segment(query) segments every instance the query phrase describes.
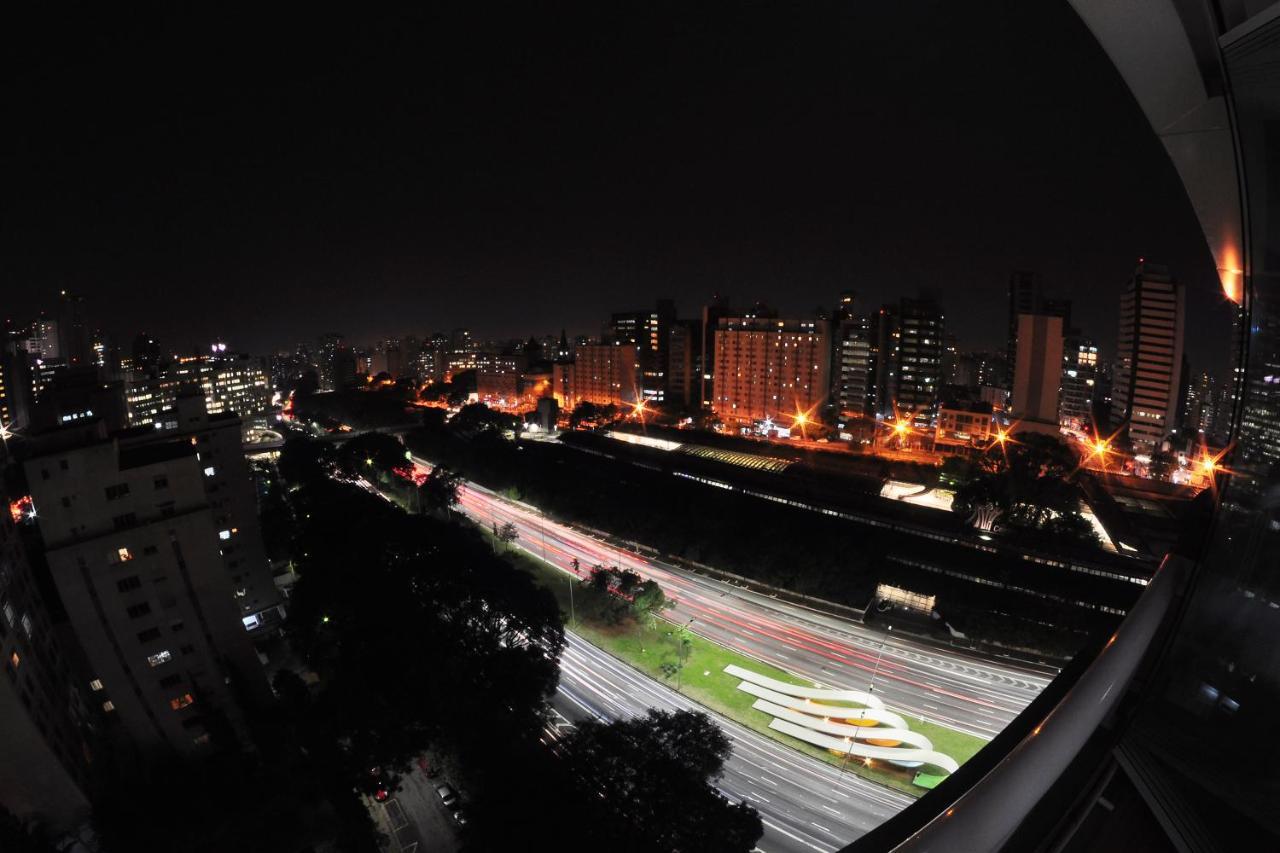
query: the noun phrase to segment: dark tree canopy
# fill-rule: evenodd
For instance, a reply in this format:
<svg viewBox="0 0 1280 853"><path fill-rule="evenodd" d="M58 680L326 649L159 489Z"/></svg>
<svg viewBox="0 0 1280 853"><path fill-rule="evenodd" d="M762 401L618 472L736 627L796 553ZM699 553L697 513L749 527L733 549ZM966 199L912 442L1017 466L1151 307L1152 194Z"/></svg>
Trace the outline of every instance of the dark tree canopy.
<svg viewBox="0 0 1280 853"><path fill-rule="evenodd" d="M646 716L607 724L584 722L564 744L568 767L583 802L591 803L586 823L602 849L681 851L751 851L764 830L757 812L748 805L730 803L714 788L732 748L726 735L707 715L698 713L650 711Z"/></svg>

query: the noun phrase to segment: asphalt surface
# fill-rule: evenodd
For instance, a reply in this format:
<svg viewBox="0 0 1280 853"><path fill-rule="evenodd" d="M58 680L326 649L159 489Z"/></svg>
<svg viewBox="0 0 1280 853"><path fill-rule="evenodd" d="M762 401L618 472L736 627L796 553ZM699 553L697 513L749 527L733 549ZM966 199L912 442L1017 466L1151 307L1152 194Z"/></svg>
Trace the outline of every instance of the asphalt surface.
<svg viewBox="0 0 1280 853"><path fill-rule="evenodd" d="M912 802L912 798L805 755L712 713L734 746L718 788L733 801L745 800L759 810L766 829L757 847L768 853L826 851L836 850L884 821ZM567 645L561 660L561 682L552 706L560 716L555 735L569 731L572 723L589 717L608 721L643 715L648 709L707 711L702 706L632 668L567 631Z"/></svg>
<svg viewBox="0 0 1280 853"><path fill-rule="evenodd" d="M658 582L676 604L666 615L673 623L688 624L690 631L828 687L874 691L892 710L990 739L1029 704L1055 674L1050 669L984 657L849 621L682 569L611 545L590 535L545 519L536 509L512 502L470 483L460 491L461 509L485 527L514 523L520 534L515 546L571 574L575 557L584 578L592 565L601 564L631 569Z"/></svg>
<svg viewBox="0 0 1280 853"><path fill-rule="evenodd" d="M628 568L657 581L676 603L666 617L698 634L824 686L874 691L894 710L986 738L994 736L1025 707L1054 676L1050 669L984 657L873 628L688 571L613 545L587 533L547 520L536 508L510 501L476 484L466 484L460 491L460 510L487 528L511 522L520 534L515 546L565 571L569 580L575 558L583 578L595 563ZM766 830L758 848L764 851L831 851L850 842L913 802L911 798L809 757L713 713L735 747L718 787L731 799L748 801L760 811ZM558 737L586 717L611 720L642 714L649 709L707 709L571 634L561 662L561 685L553 703L559 723L548 730L548 737Z"/></svg>

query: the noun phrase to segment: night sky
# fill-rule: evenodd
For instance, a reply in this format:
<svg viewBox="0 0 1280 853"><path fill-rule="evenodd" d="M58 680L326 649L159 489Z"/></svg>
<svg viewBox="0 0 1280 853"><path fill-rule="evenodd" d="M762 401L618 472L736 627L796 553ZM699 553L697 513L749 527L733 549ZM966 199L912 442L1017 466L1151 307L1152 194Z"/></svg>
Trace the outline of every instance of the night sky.
<svg viewBox="0 0 1280 853"><path fill-rule="evenodd" d="M761 298L787 312L808 312L850 287L866 309L925 288L939 297L963 348L999 344L1005 327L1005 284L1011 268L1039 269L1049 292L1075 298L1077 323L1111 347L1120 286L1140 256L1169 263L1187 287L1196 328L1229 322L1209 255L1172 168L1116 73L1065 2L842 3L836 4L731 4L548 6L512 17L512 3L366 17L362 4L346 4L344 18L301 5L296 15L226 12L223 5L179 12L100 10L87 19L66 13L3 26L4 108L0 313L21 322L54 303L59 287L86 294L93 318L125 344L144 328L181 351L222 335L236 348L265 352L336 329L356 341L469 326L482 338L599 331L608 314L670 296L688 317L717 290L743 305ZM1188 342L1193 365L1222 365L1221 336L1200 334Z"/></svg>

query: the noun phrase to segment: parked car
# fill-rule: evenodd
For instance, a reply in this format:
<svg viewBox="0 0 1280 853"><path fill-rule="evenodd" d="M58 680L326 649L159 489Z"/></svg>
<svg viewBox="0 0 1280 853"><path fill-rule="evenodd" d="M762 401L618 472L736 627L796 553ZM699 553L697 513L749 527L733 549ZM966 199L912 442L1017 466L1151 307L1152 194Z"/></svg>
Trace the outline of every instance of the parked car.
<svg viewBox="0 0 1280 853"><path fill-rule="evenodd" d="M437 793L442 803L446 808L453 809L458 802L458 794L448 783L437 786Z"/></svg>

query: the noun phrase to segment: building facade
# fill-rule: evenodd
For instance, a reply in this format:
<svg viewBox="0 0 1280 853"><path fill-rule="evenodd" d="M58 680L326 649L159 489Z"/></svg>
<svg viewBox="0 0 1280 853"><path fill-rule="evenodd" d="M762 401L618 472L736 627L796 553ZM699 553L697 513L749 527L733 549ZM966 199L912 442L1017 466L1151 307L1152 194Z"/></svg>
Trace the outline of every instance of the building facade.
<svg viewBox="0 0 1280 853"><path fill-rule="evenodd" d="M1112 427L1127 426L1129 438L1136 452L1147 452L1157 448L1177 426L1182 367L1185 315L1185 294L1181 284L1175 281L1167 267L1142 261L1121 291L1117 357L1114 370Z"/></svg>
<svg viewBox="0 0 1280 853"><path fill-rule="evenodd" d="M830 384L829 328L825 321L789 320L756 316L722 319L715 331L714 344L715 354L713 411L725 422L743 424L783 417L783 424L800 412L812 418L826 402Z"/></svg>
<svg viewBox="0 0 1280 853"><path fill-rule="evenodd" d="M17 525L33 523L25 496L0 492L6 508L0 514L0 656L6 677L0 680L0 803L19 817L40 820L58 831L70 831L90 819L89 772L96 744L93 731L96 719L87 702L93 693L89 680L83 676L78 647L55 622L52 603L46 599ZM0 446L0 466L7 465L4 448Z"/></svg>
<svg viewBox="0 0 1280 853"><path fill-rule="evenodd" d="M580 403L588 402L597 405L630 405L641 399L635 347L627 344L601 343L597 344L580 344L575 347L573 364L569 365L556 365L553 375L554 392L562 396L559 401L563 409L571 410Z"/></svg>
<svg viewBox="0 0 1280 853"><path fill-rule="evenodd" d="M245 731L238 695L265 696L265 677L237 608L236 585L228 574L222 549L240 533L226 526L209 499L209 461L199 441L177 436L127 446L97 425L45 435L37 452L23 463L35 505L49 569L70 626L85 654L93 697L144 754L195 754L206 750L218 725L228 725L240 735Z"/></svg>
<svg viewBox="0 0 1280 853"><path fill-rule="evenodd" d="M1096 342L1089 338L1078 335L1069 335L1064 342L1062 379L1059 406L1059 425L1065 429L1081 432L1092 431L1094 406L1098 391L1097 380L1099 369L1099 354Z"/></svg>
<svg viewBox="0 0 1280 853"><path fill-rule="evenodd" d="M1054 427L1058 424L1060 386L1063 367L1064 334L1062 317L1043 314L1019 314L1017 326L1017 348L1012 395L1012 416L1023 421L1025 426L1032 422Z"/></svg>

